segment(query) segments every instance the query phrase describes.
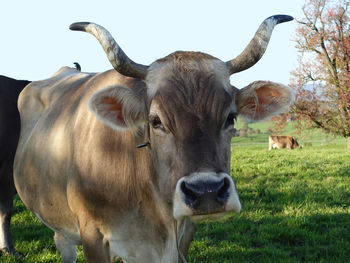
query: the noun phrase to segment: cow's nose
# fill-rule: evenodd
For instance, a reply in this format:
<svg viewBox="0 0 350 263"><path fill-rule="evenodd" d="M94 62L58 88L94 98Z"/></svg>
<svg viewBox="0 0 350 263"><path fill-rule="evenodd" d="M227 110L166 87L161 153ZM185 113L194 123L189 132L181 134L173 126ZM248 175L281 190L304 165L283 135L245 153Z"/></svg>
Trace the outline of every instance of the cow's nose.
<svg viewBox="0 0 350 263"><path fill-rule="evenodd" d="M185 198L184 202L196 212L194 213L212 213L222 209L227 201L229 195L230 181L226 178L222 179L222 180L214 182L202 181L194 183L193 182L189 183L184 180L181 184L181 190L183 193Z"/></svg>

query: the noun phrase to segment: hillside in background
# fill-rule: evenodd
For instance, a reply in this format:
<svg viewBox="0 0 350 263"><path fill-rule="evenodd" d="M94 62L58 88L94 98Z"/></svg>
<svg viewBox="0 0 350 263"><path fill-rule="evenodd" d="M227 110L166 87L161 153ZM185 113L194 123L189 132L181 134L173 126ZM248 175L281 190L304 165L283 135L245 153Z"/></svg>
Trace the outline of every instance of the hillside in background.
<svg viewBox="0 0 350 263"><path fill-rule="evenodd" d="M290 135L295 136L300 144L305 146L318 145L325 145L329 143L342 144L346 145L346 139L338 136L334 136L330 134L326 134L320 130L306 130L302 132L298 131L294 126L294 122L289 122L287 126L281 134L275 134L273 131L274 123L271 121L264 121L249 123L248 124L249 131L245 134L239 132L242 128L244 124L241 118L238 118L237 122L235 125L237 132L236 136L232 138L232 144L264 144L268 145L268 139L269 135Z"/></svg>

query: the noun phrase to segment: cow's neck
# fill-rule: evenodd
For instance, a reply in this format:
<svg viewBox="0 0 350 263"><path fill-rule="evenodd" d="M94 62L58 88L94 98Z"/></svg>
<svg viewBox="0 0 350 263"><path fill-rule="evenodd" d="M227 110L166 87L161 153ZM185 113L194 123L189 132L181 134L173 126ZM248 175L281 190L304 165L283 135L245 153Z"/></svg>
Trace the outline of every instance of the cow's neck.
<svg viewBox="0 0 350 263"><path fill-rule="evenodd" d="M138 225L141 227L140 231L148 231L151 240L143 240L146 242L154 242L154 246L151 248L146 248L152 250L155 257L153 262L180 262L184 252L182 252L184 244L188 242L188 236L186 236L186 229L191 228L190 233L192 230L192 224L188 220L184 220L175 221L173 217L173 212L171 207L164 197L160 192L154 179L160 177L150 157L150 148L144 147L144 149L138 149L139 151L143 151L145 155L144 159L148 160L149 176L150 176L144 186L145 186L144 190L148 188L151 197L143 200L140 212L143 217ZM148 226L142 227L145 218ZM192 239L192 234L190 238Z"/></svg>
<svg viewBox="0 0 350 263"><path fill-rule="evenodd" d="M184 221L179 221L177 225L177 232L175 232L174 223L173 219L166 213L161 208L157 209L152 209L152 207L144 210L142 205L141 211L135 211L127 221L126 219L127 224L118 227L112 235L115 239L110 243L112 251L117 255L126 260L126 262L144 262L146 258L148 262L166 262L175 263L180 262L180 254L179 252L183 246L183 242L186 241L186 225ZM177 247L177 239L179 246L179 250ZM153 206L154 205L149 203L148 205ZM135 247L139 248L135 251Z"/></svg>
<svg viewBox="0 0 350 263"><path fill-rule="evenodd" d="M101 128L89 133L82 132L76 141L79 154L75 156L79 165L78 174L84 174L84 182L93 182L93 192L89 191L89 185L82 189L79 183L79 190L86 196L82 199L86 205L91 199L91 195L96 195L103 200L104 208L109 207L108 211L113 211L118 206L118 213L112 215L105 232L105 237L110 243L112 253L119 256L129 262L141 262L151 258L150 262L178 262L178 257L171 205L163 197L156 182L158 176L151 157L151 149L147 147L139 149L135 147L144 141L144 136L138 137L130 132L112 133L101 124ZM178 228L180 247L182 246L184 229L183 222L178 222ZM84 147L88 140L94 147L90 148ZM98 211L101 207L95 207ZM102 209L99 213L103 213Z"/></svg>

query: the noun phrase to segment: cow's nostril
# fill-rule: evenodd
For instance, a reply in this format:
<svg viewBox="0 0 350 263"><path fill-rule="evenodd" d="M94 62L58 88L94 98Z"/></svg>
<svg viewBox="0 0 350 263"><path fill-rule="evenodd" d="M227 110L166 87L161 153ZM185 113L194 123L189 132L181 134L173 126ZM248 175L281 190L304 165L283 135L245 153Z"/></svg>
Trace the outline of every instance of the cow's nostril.
<svg viewBox="0 0 350 263"><path fill-rule="evenodd" d="M196 201L197 200L197 196L196 193L186 186L186 182L182 182L181 185L181 190L184 194L186 199L185 201L188 205L192 206Z"/></svg>
<svg viewBox="0 0 350 263"><path fill-rule="evenodd" d="M217 200L224 203L225 202L227 201L229 194L230 182L227 178L224 178L222 187L218 190L217 196Z"/></svg>

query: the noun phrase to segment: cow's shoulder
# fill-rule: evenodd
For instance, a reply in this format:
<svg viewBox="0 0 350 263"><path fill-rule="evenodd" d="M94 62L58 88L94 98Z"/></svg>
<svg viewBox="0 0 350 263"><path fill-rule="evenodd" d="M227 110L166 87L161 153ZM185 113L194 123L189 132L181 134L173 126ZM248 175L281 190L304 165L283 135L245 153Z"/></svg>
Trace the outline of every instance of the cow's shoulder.
<svg viewBox="0 0 350 263"><path fill-rule="evenodd" d="M78 87L76 84L79 79L83 79L89 77L93 73L82 73L78 71L68 67L63 67L53 75L50 78L38 81L34 81L29 84L21 93L19 99L18 105L20 109L27 107L31 107L34 111L36 108L41 109L48 106L54 102L58 98L68 90L74 93L74 88Z"/></svg>
<svg viewBox="0 0 350 263"><path fill-rule="evenodd" d="M115 85L125 85L132 89L141 90L145 90L146 88L144 82L133 78L126 77L118 73L114 69L99 73L83 73L69 67L63 67L50 77L50 78L38 81L34 81L22 91L19 103L19 109L27 106L39 109L52 105L56 105L57 100L68 99L76 96L81 98L99 90ZM34 104L28 104L28 99L32 99Z"/></svg>
<svg viewBox="0 0 350 263"><path fill-rule="evenodd" d="M21 122L24 126L28 123L35 123L40 117L42 113L46 111L65 93L74 85L69 85L69 82L73 79L77 79L86 77L86 74L80 73L78 71L65 67L59 70L50 78L38 81L33 81L23 89L19 96L18 101L18 108L21 114ZM71 89L70 93L74 92Z"/></svg>
<svg viewBox="0 0 350 263"><path fill-rule="evenodd" d="M106 71L101 73L84 73L68 67L63 67L50 77L50 78L38 81L34 81L27 85L21 93L18 102L18 107L21 114L21 122L23 129L32 130L40 119L54 121L59 118L63 118L67 120L73 116L75 112L87 110L87 101L94 92L116 85L123 85L140 92L145 92L146 88L144 82L132 78L126 77L113 70Z"/></svg>

